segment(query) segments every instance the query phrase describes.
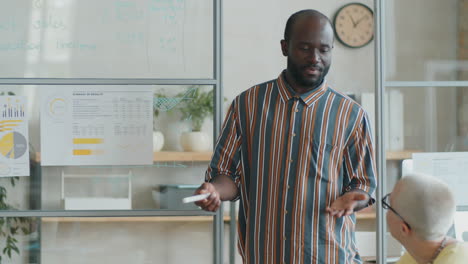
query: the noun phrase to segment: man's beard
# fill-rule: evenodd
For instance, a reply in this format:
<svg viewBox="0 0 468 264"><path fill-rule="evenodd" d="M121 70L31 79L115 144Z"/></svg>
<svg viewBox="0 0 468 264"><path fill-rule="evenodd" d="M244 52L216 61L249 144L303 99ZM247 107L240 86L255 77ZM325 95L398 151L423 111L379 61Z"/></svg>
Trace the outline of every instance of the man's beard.
<svg viewBox="0 0 468 264"><path fill-rule="evenodd" d="M310 80L303 77L302 72L302 68L299 68L291 62L289 58L288 59L288 68L290 72L296 83L302 86L307 87L315 88L323 82L324 78L328 72L330 67L330 66L324 67L326 68L320 68L323 69L317 80Z"/></svg>

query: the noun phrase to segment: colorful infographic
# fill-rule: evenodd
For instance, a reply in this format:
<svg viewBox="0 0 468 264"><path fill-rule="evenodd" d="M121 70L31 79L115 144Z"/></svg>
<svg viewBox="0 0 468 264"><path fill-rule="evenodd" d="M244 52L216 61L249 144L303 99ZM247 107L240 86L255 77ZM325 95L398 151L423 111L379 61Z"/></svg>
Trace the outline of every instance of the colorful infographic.
<svg viewBox="0 0 468 264"><path fill-rule="evenodd" d="M16 159L20 158L26 153L27 149L27 140L22 134L18 132L12 132L4 135L0 139L0 153L5 157L11 159Z"/></svg>
<svg viewBox="0 0 468 264"><path fill-rule="evenodd" d="M21 176L29 176L29 159L28 136L28 122L25 111L26 97L18 96L0 96L0 168L0 177Z"/></svg>
<svg viewBox="0 0 468 264"><path fill-rule="evenodd" d="M106 86L86 87L81 86L61 87L52 86L46 88L42 98L41 117L41 160L43 166L88 165L145 165L153 163L152 139L153 119L153 93L151 87L127 87Z"/></svg>

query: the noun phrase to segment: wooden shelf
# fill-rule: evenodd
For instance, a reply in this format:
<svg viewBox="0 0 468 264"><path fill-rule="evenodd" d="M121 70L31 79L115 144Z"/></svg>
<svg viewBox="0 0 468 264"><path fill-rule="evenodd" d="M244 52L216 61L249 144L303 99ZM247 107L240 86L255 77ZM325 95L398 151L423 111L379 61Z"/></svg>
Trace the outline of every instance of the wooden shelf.
<svg viewBox="0 0 468 264"><path fill-rule="evenodd" d="M213 152L154 152L154 161L210 161ZM400 151L386 151L386 160L396 160L411 159L413 153L422 152L418 150L404 150Z"/></svg>
<svg viewBox="0 0 468 264"><path fill-rule="evenodd" d="M376 206L373 206L365 208L360 211L356 213L356 219L359 220L372 220L376 218L375 207Z"/></svg>
<svg viewBox="0 0 468 264"><path fill-rule="evenodd" d="M414 150L403 150L401 151L387 151L386 154L386 159L389 160L399 160L410 159L412 158L412 154L417 152L421 152L422 151Z"/></svg>
<svg viewBox="0 0 468 264"><path fill-rule="evenodd" d="M371 220L376 218L376 214L373 212L367 212L363 213L356 213L356 219L359 220Z"/></svg>
<svg viewBox="0 0 468 264"><path fill-rule="evenodd" d="M113 222L213 222L213 216L168 216L170 217L163 216L160 217L42 217L42 222L52 223L55 222L65 223L80 222L96 223ZM357 219L375 219L375 213L369 212L364 213L357 213L356 216ZM223 218L224 222L230 222L230 216L224 216Z"/></svg>
<svg viewBox="0 0 468 264"><path fill-rule="evenodd" d="M190 152L168 151L163 151L161 152L154 152L153 157L153 161L156 162L162 162L181 161L192 162L190 161L199 162L207 162L211 160L212 153L211 151L205 152ZM41 160L41 155L38 151L36 154L35 161L39 163Z"/></svg>
<svg viewBox="0 0 468 264"><path fill-rule="evenodd" d="M155 152L153 158L154 162L159 162L180 161L199 161L197 162L206 161L210 161L212 155L212 151L206 152L177 152L164 151L160 152Z"/></svg>
<svg viewBox="0 0 468 264"><path fill-rule="evenodd" d="M160 152L154 152L153 159L154 162L164 162L179 161L192 162L190 161L197 162L210 162L212 155L212 151L204 152L193 152L165 151ZM386 156L388 160L396 160L411 159L413 153L418 152L422 152L417 150L405 150L401 151L387 151ZM39 163L41 159L40 157L40 153L38 152L35 159Z"/></svg>

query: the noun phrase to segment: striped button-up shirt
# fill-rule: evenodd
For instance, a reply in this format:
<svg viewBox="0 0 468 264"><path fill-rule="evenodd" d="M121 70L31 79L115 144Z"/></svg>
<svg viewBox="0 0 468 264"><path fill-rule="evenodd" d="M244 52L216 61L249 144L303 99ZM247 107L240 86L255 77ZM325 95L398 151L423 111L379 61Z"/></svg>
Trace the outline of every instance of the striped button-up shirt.
<svg viewBox="0 0 468 264"><path fill-rule="evenodd" d="M353 189L363 190L372 196L376 186L374 153L367 115L363 109L350 98L330 88L325 82L313 91L299 95L294 92L285 81L282 73L277 79L257 85L245 91L235 98L228 111L209 166L206 175L206 181L211 181L218 175L227 175L238 185L240 202L238 216L238 247L244 263L361 263L354 240L355 218L354 214L338 218L329 215L324 209L346 192Z"/></svg>

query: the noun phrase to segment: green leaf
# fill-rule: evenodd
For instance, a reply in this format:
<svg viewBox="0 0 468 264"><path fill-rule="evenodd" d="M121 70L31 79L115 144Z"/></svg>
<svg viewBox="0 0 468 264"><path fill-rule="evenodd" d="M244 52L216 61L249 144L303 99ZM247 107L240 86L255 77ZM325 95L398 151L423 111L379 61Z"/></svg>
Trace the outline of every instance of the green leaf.
<svg viewBox="0 0 468 264"><path fill-rule="evenodd" d="M21 227L21 229L22 233L26 235L29 234L30 234L30 232L29 228L23 227Z"/></svg>
<svg viewBox="0 0 468 264"><path fill-rule="evenodd" d="M14 235L17 233L18 227L10 227L10 232L13 236Z"/></svg>
<svg viewBox="0 0 468 264"><path fill-rule="evenodd" d="M19 250L16 246L12 248L17 254L19 254Z"/></svg>
<svg viewBox="0 0 468 264"><path fill-rule="evenodd" d="M10 180L11 185L14 187L16 183L16 181L19 181L19 177L18 176L16 177L11 177Z"/></svg>

